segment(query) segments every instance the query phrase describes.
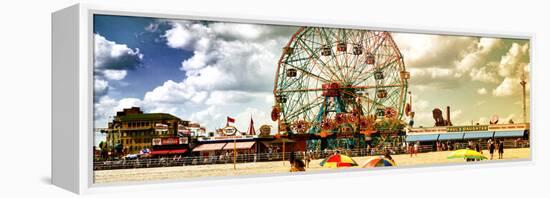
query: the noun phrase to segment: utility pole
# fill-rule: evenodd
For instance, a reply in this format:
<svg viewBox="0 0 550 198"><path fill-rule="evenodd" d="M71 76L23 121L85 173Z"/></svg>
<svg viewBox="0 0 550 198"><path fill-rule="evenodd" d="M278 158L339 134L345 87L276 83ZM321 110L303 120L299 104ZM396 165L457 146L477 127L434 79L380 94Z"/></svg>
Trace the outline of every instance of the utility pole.
<svg viewBox="0 0 550 198"><path fill-rule="evenodd" d="M522 87L522 91L523 113L523 123L527 123L526 110L526 79L524 70L522 70L521 82L520 83Z"/></svg>

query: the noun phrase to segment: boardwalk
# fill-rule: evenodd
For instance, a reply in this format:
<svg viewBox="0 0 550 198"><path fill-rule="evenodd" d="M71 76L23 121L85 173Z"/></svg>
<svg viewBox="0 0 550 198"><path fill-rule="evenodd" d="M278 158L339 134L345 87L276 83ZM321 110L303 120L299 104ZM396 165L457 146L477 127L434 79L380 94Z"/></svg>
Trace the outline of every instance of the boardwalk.
<svg viewBox="0 0 550 198"><path fill-rule="evenodd" d="M276 173L286 173L289 169L289 162L276 162L267 162L247 163L237 164L237 170L233 170L233 164L227 164L202 165L192 166L169 167L155 168L129 169L110 170L94 171L95 179L96 183L112 183L159 180L168 180L215 176L225 176L248 175ZM465 162L461 159L448 160L445 156L449 155L450 151L437 152L419 153L418 156L411 158L408 154L394 155L393 158L400 167L406 166L427 165L437 165L449 163ZM505 149L504 159L524 159L530 157L530 148L520 148L516 149ZM308 171L316 171L327 170L319 166L320 159L311 161L310 168L305 169ZM363 164L369 157L353 157L359 164ZM489 158L489 153L486 149L483 154ZM495 159L497 155L495 152Z"/></svg>

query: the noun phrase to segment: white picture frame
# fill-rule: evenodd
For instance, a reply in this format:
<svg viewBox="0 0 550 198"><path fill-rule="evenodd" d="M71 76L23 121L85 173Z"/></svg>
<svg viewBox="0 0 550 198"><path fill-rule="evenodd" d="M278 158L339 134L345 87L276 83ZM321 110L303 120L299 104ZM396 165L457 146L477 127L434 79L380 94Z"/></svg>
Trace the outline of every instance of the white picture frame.
<svg viewBox="0 0 550 198"><path fill-rule="evenodd" d="M474 33L460 30L442 29L437 30L411 26L400 27L389 25L380 25L373 21L367 21L359 23L355 21L320 21L308 19L299 19L279 17L273 18L243 15L219 16L215 13L197 13L168 10L133 10L85 4L79 4L60 10L52 14L52 184L78 194L130 190L132 186L122 185L99 185L93 183L92 154L91 148L93 144L93 37L92 27L94 14L103 14L163 18L188 19L267 24L278 25L307 25L344 28L352 28L434 34L499 37L522 39L529 39L531 43L535 42L535 35L527 33L497 33L481 30ZM187 188L212 184L220 185L233 183L236 179L243 183L252 182L263 182L284 181L289 174L274 174L270 175L245 176L169 181L158 181L144 182L152 189ZM534 163L535 133L531 133L531 159L514 160L507 163L484 163L478 165L484 167L526 165ZM324 179L341 174L341 171L334 171L330 174L322 173L307 173L295 177L299 179ZM373 171L346 171L346 174L361 175L386 173L388 169ZM435 165L441 169L447 170L469 166L461 164L449 165ZM412 171L410 166L389 171L397 173L405 171ZM532 126L535 115L533 105L530 105ZM531 104L535 103L535 91L531 91ZM533 78L530 78L531 90L534 90ZM416 171L429 171L424 166ZM537 70L531 65L531 72ZM535 59L531 57L532 65ZM368 26L364 24L373 24Z"/></svg>

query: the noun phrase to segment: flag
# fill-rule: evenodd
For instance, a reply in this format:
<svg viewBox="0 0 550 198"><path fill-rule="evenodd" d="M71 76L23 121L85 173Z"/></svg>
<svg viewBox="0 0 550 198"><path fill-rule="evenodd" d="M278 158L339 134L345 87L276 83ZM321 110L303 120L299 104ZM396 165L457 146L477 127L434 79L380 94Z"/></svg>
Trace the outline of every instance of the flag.
<svg viewBox="0 0 550 198"><path fill-rule="evenodd" d="M229 126L229 123L234 123L235 121L235 119L228 116L227 117L226 126Z"/></svg>

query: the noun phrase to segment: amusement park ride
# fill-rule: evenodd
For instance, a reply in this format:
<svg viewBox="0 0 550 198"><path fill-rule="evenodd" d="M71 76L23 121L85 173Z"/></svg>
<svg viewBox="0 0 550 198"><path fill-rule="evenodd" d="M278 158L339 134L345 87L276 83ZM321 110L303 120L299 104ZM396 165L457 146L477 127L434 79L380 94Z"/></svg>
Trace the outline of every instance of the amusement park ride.
<svg viewBox="0 0 550 198"><path fill-rule="evenodd" d="M279 133L290 136L307 134L312 137L307 142L307 148L312 149L337 148L342 147L347 148L364 145L367 138L379 143L387 141L396 136L405 125L402 119L405 115L412 117L411 105L406 103L407 88L410 75L406 70L401 53L389 32L381 31L341 29L333 28L309 27L302 27L296 31L284 48L277 67L273 92L275 100L271 115L272 119L279 122Z"/></svg>

